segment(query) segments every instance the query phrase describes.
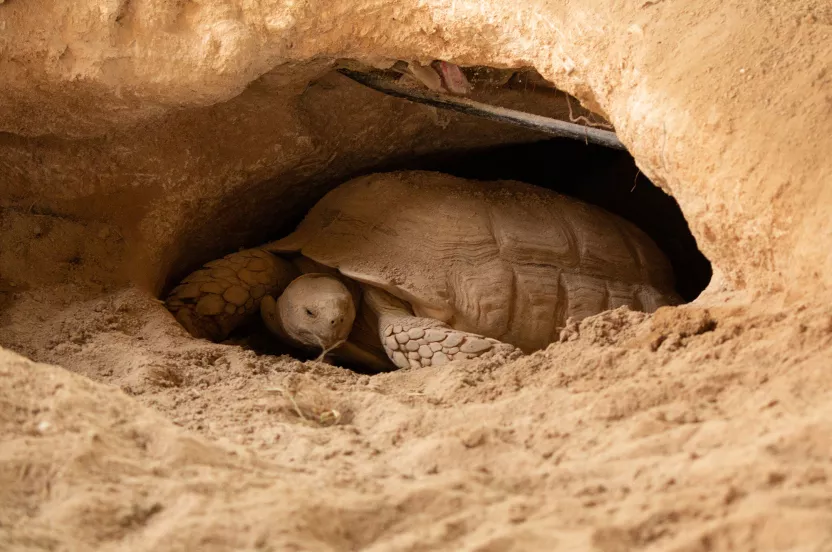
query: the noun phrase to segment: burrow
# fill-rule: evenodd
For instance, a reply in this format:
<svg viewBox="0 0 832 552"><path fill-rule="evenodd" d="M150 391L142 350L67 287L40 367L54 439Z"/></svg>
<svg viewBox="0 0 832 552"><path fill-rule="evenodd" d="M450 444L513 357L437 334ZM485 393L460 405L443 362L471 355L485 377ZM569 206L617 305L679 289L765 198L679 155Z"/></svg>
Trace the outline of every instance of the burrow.
<svg viewBox="0 0 832 552"><path fill-rule="evenodd" d="M163 298L181 279L204 263L241 249L256 246L290 233L312 205L333 188L355 176L397 170L428 170L476 180L517 180L545 188L597 205L630 221L647 233L667 256L675 272L677 293L687 302L694 300L707 286L712 276L711 264L700 250L676 201L641 172L629 152L568 138L553 138L541 133L519 131L507 123L484 120L471 115L459 115L480 132L504 137L484 146L472 145L469 139L448 142L442 120L449 115L433 107L415 104L415 109L426 110L437 123L419 131L419 141L442 143L442 147L415 152L408 148L395 149L370 159L356 152L355 161L339 164L321 163L319 172L314 165L270 179L252 181L221 200L220 206L206 216L204 211L164 253L166 270L155 279L158 298ZM581 107L578 100L553 87L531 68L497 69L486 67L465 67L464 71L473 87L471 98L482 102L601 128L613 128L600 116ZM326 92L315 100L314 111L338 110L351 91L377 102L413 103L363 88L332 69L313 80L307 87L320 86ZM302 358L308 355L281 345L256 318L233 333L226 343L242 346L264 354L292 354ZM342 140L336 157L351 159L350 140ZM325 134L327 125L318 121ZM327 105L327 92L333 99ZM303 95L295 101L302 105ZM311 178L302 175L317 174Z"/></svg>

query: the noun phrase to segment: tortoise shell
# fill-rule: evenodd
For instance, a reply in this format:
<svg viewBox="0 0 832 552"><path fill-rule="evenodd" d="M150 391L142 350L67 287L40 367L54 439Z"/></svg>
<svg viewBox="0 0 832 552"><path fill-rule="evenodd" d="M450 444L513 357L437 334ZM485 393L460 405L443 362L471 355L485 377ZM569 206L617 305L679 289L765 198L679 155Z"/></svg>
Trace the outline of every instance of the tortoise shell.
<svg viewBox="0 0 832 552"><path fill-rule="evenodd" d="M663 305L678 303L671 265L653 241L633 224L602 209L539 187L515 181L473 181L433 172L409 171L375 174L347 181L327 194L310 211L294 233L263 248L274 253L295 252L339 271L348 278L378 287L409 303L416 315L442 320L456 329L488 336L529 351L539 349L556 340L568 318L578 319L623 305L650 312Z"/></svg>

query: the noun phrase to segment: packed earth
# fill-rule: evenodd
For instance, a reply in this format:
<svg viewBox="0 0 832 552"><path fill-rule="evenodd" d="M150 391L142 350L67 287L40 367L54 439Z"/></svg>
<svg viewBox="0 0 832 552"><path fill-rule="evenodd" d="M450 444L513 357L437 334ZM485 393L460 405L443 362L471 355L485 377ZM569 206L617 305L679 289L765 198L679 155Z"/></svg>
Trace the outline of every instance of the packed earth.
<svg viewBox="0 0 832 552"><path fill-rule="evenodd" d="M383 0L238 2L8 0L0 6L0 314L0 550L314 550L625 551L832 550L832 149L832 10L825 0L568 1ZM506 146L523 148L542 140L535 132L384 96L336 72L344 62L387 69L398 60L443 61L491 76L468 75L480 100L616 130L640 175L598 168L608 158L566 155L548 163L551 189L587 173L586 188L602 178L634 197L651 182L678 204L687 235L713 270L685 304L645 313L622 307L566 324L547 348L527 355L496 355L374 375L283 350L256 326L217 344L188 334L162 302L176 282L208 260L283 237L328 190L358 175L392 170L436 168L435 161ZM634 222L649 225L668 213L654 209ZM672 258L680 282L689 276L683 262Z"/></svg>

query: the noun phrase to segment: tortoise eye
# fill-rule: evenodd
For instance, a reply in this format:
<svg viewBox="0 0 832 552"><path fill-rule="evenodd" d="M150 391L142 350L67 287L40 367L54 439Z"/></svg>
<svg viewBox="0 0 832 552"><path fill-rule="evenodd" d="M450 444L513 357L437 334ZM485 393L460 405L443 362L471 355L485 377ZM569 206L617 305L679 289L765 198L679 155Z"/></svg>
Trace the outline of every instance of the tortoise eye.
<svg viewBox="0 0 832 552"><path fill-rule="evenodd" d="M308 308L305 309L307 315L311 317L315 315L314 314L313 311Z"/></svg>

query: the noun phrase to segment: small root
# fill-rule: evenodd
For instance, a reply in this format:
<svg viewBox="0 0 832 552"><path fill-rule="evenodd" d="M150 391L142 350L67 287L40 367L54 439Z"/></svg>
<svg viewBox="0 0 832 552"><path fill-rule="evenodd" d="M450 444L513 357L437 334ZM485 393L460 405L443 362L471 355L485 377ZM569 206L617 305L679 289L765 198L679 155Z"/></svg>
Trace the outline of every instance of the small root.
<svg viewBox="0 0 832 552"><path fill-rule="evenodd" d="M568 94L564 92L569 112L569 118L572 123L581 124L591 127L609 130L614 130L614 128L611 124L594 121L584 116L575 117L571 105L570 99Z"/></svg>
<svg viewBox="0 0 832 552"><path fill-rule="evenodd" d="M305 421L308 421L306 417L303 413L295 399L293 395L282 388L268 388L265 392L279 392L285 399L289 400L298 416Z"/></svg>
<svg viewBox="0 0 832 552"><path fill-rule="evenodd" d="M635 175L632 188L631 188L630 192L632 192L636 189L638 178L638 177L641 173L640 169L637 169L636 175Z"/></svg>
<svg viewBox="0 0 832 552"><path fill-rule="evenodd" d="M325 397L318 394L307 397L299 397L292 393L281 387L276 387L264 389L269 393L278 393L289 403L290 411L297 415L298 418L307 423L327 427L347 423L349 411L346 411L328 406L332 403Z"/></svg>
<svg viewBox="0 0 832 552"><path fill-rule="evenodd" d="M316 358L316 361L321 362L325 362L324 360L327 354L332 351L344 344L346 340L341 340L337 342L328 348L324 348L322 341L316 335L316 338L322 350L321 354Z"/></svg>

